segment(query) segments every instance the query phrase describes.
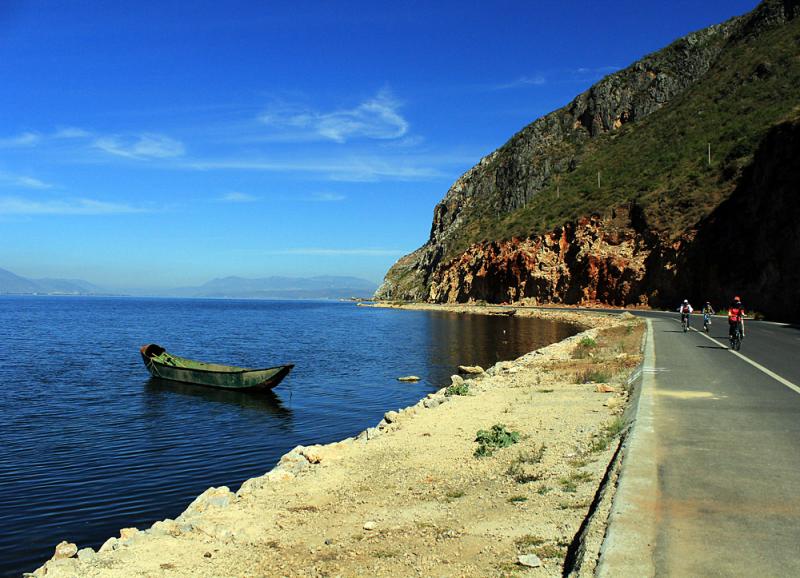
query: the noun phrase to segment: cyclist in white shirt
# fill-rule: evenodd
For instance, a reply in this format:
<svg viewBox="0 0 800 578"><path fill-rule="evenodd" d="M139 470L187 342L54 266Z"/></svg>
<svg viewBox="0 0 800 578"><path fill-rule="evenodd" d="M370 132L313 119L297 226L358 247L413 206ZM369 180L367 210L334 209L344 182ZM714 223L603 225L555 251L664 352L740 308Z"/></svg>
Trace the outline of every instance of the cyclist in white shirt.
<svg viewBox="0 0 800 578"><path fill-rule="evenodd" d="M681 314L681 323L685 318L687 327L688 327L689 323L689 316L693 311L693 309L688 300L689 299L685 299L681 305L679 306L678 310Z"/></svg>

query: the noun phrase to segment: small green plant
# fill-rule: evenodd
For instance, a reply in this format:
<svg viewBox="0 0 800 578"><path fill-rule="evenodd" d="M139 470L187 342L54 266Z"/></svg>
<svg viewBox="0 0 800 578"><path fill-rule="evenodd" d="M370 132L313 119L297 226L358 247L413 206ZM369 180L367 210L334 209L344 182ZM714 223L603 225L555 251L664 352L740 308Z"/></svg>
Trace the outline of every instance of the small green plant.
<svg viewBox="0 0 800 578"><path fill-rule="evenodd" d="M544 544L533 549L533 553L542 558L563 558L566 554L566 549L558 545L552 544Z"/></svg>
<svg viewBox="0 0 800 578"><path fill-rule="evenodd" d="M577 490L577 485L575 481L569 478L562 478L558 481L561 485L563 492L570 493L575 493Z"/></svg>
<svg viewBox="0 0 800 578"><path fill-rule="evenodd" d="M465 396L469 394L469 383L464 382L457 384L453 384L447 387L445 391L445 396Z"/></svg>
<svg viewBox="0 0 800 578"><path fill-rule="evenodd" d="M583 359L589 356L592 351L597 347L597 343L592 337L584 336L579 342L575 350L574 349L573 357L579 359Z"/></svg>
<svg viewBox="0 0 800 578"><path fill-rule="evenodd" d="M554 392L554 389L539 389L538 392L541 393L550 393Z"/></svg>
<svg viewBox="0 0 800 578"><path fill-rule="evenodd" d="M507 501L510 503L520 503L525 502L529 499L526 496L516 495L508 498Z"/></svg>
<svg viewBox="0 0 800 578"><path fill-rule="evenodd" d="M621 433L625 428L625 422L619 417L617 417L603 427L600 433L592 442L590 448L592 452L599 452L607 449L611 441Z"/></svg>
<svg viewBox="0 0 800 578"><path fill-rule="evenodd" d="M547 445L543 444L537 448L534 443L533 450L529 451L520 451L517 456L516 460L523 463L533 464L537 464L541 462L543 458Z"/></svg>
<svg viewBox="0 0 800 578"><path fill-rule="evenodd" d="M621 433L625 428L625 422L619 417L617 417L605 426L604 430L607 436L611 437L615 437Z"/></svg>
<svg viewBox="0 0 800 578"><path fill-rule="evenodd" d="M587 370L581 371L577 373L577 383L605 383L609 381L611 377L610 373L600 370L591 369Z"/></svg>
<svg viewBox="0 0 800 578"><path fill-rule="evenodd" d="M523 484L538 480L542 477L539 473L526 470L524 463L519 461L514 461L509 466L506 473L519 484Z"/></svg>
<svg viewBox="0 0 800 578"><path fill-rule="evenodd" d="M537 494L541 495L545 495L553 490L549 486L543 485L537 489Z"/></svg>
<svg viewBox="0 0 800 578"><path fill-rule="evenodd" d="M592 479L592 475L588 472L582 471L578 471L572 472L569 476L569 478L579 483L588 481Z"/></svg>
<svg viewBox="0 0 800 578"><path fill-rule="evenodd" d="M588 458L584 457L578 457L568 460L568 464L576 468L585 467L589 462Z"/></svg>
<svg viewBox="0 0 800 578"><path fill-rule="evenodd" d="M526 551L531 548L540 546L546 543L546 540L540 536L536 535L532 535L528 534L519 537L514 541L515 545L519 551Z"/></svg>
<svg viewBox="0 0 800 578"><path fill-rule="evenodd" d="M445 493L446 498L450 499L448 500L457 499L463 497L466 493L462 490L450 490Z"/></svg>
<svg viewBox="0 0 800 578"><path fill-rule="evenodd" d="M503 424L494 424L490 430L479 430L476 435L475 441L479 444L474 453L474 457L484 457L491 456L495 450L513 445L519 441L519 433L507 430Z"/></svg>

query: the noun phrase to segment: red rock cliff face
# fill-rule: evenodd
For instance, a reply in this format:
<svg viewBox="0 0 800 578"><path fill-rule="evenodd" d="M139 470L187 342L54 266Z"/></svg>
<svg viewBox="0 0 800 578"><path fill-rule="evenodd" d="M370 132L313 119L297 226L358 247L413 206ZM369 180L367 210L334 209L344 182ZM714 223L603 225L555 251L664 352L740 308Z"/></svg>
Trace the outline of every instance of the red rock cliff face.
<svg viewBox="0 0 800 578"><path fill-rule="evenodd" d="M429 300L440 302L466 302L472 300L485 300L490 302L517 301L525 299L541 302L572 304L606 303L615 305L648 304L652 296L646 289L648 266L654 259L661 261L663 250L656 244L657 249L631 226L603 220L596 216L565 225L547 234L530 238L475 245L459 257L437 268L432 277Z"/></svg>

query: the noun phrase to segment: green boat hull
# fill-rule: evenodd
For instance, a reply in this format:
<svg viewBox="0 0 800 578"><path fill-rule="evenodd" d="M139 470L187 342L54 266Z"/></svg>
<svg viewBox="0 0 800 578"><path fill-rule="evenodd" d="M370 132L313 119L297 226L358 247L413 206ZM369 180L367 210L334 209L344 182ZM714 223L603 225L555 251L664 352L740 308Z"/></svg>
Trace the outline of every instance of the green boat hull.
<svg viewBox="0 0 800 578"><path fill-rule="evenodd" d="M253 369L202 362L179 357L169 353L161 346L154 344L149 344L141 347L140 352L146 367L153 377L175 381L211 387L235 390L258 390L271 389L278 385L294 366L291 364L267 368Z"/></svg>

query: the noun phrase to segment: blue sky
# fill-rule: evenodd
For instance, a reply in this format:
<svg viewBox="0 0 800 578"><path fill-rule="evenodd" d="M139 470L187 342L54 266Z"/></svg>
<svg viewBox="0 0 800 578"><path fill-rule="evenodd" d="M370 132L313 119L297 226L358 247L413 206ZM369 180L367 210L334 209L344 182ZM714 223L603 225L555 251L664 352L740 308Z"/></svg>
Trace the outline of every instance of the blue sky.
<svg viewBox="0 0 800 578"><path fill-rule="evenodd" d="M191 2L157 1L116 2L5 0L0 5L0 265L23 276L81 278L110 288L194 285L220 276L354 275L378 282L395 260L426 242L434 207L457 177L527 124L563 104L601 78L687 33L753 9L754 0L471 2Z"/></svg>

